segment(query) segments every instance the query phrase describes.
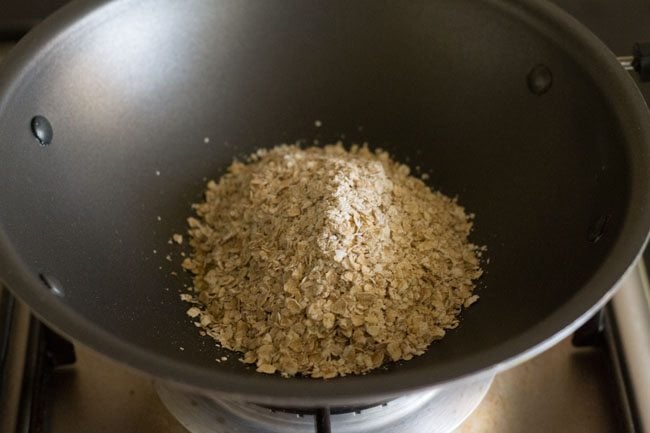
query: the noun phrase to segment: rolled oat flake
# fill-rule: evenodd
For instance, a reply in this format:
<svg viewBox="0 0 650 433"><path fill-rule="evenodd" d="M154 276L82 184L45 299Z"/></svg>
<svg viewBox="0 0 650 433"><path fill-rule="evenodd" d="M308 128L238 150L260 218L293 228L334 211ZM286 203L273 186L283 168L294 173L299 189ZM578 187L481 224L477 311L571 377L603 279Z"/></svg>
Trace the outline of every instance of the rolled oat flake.
<svg viewBox="0 0 650 433"><path fill-rule="evenodd" d="M422 180L412 176L408 167L394 161L382 150L371 151L365 146L353 146L348 151L339 143L321 148L284 145L254 153L246 163L234 162L218 182L209 181L203 202L193 206L197 216L188 219L191 256L185 259L182 266L193 274L193 287L181 299L193 303L188 312L202 331L219 342L222 347L243 353L242 362L255 364L258 372L326 378L367 372L389 361L410 360L459 324L458 314L477 300L474 282L482 275L479 258L483 249L468 242L473 215L467 215L457 201L429 188Z"/></svg>

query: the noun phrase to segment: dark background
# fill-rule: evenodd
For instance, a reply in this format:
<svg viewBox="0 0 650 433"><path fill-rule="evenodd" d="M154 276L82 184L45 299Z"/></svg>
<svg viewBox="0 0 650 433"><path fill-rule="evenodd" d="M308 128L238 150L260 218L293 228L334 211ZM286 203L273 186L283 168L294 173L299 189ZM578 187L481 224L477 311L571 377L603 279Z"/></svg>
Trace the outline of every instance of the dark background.
<svg viewBox="0 0 650 433"><path fill-rule="evenodd" d="M0 40L10 41L19 39L25 32L54 11L69 1L65 0L0 0Z"/></svg>
<svg viewBox="0 0 650 433"><path fill-rule="evenodd" d="M608 44L611 49L618 55L627 55L631 53L631 47L634 42L646 40L650 42L650 0L557 0L553 1L572 14L586 25ZM0 0L0 39L11 40L16 40L31 27L63 5L69 0Z"/></svg>
<svg viewBox="0 0 650 433"><path fill-rule="evenodd" d="M561 6L589 27L618 55L628 55L631 51L631 46L633 42L645 40L650 41L650 0L556 0L552 2ZM69 0L0 0L0 39L16 40L31 27L63 5Z"/></svg>

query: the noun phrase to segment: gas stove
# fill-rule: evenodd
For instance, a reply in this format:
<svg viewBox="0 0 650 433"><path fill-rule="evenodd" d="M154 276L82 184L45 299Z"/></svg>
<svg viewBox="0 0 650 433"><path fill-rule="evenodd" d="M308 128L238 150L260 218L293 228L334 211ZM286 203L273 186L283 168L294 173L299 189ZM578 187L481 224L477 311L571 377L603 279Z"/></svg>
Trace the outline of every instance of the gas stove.
<svg viewBox="0 0 650 433"><path fill-rule="evenodd" d="M427 433L440 432L588 432L593 433L650 432L650 380L644 360L650 359L650 290L645 266L641 263L630 271L613 301L570 338L532 359L496 376L460 382L369 406L331 407L311 410L265 406L219 398L193 395L173 386L147 378L82 346L71 344L41 323L5 289L0 288L0 432L38 432L49 433L106 432L233 433L374 432ZM591 26L617 54L630 54L631 42L650 39L644 20L650 12L650 3L634 0L621 2L558 0L559 4ZM39 14L21 4L0 18L0 38L14 39L26 28L51 11L41 3ZM13 42L0 42L0 61ZM610 17L615 17L621 25L618 30L611 27ZM649 84L643 91L650 98Z"/></svg>

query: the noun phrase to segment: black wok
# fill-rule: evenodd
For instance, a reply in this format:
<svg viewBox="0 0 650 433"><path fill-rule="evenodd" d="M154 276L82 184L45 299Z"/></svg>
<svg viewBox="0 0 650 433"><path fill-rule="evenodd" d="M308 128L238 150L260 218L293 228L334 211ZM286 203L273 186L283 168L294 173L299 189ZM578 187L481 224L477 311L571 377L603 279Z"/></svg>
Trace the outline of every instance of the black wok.
<svg viewBox="0 0 650 433"><path fill-rule="evenodd" d="M0 278L44 321L71 338L149 374L194 389L278 404L361 403L483 372L495 372L535 354L566 335L608 299L646 241L650 219L650 131L646 107L636 87L602 43L556 7L534 0L327 1L125 0L113 2L73 2L26 37L2 65L0 83ZM230 354L228 363L213 361L226 353L196 331L177 295L190 278L169 274L179 270L179 250L167 244L170 234L183 231L191 204L200 199L205 179L217 177L233 158L282 142L300 139L334 141L343 134L347 142L363 141L389 149L398 159L431 173L430 184L459 199L477 217L472 240L490 248L477 304L463 313L461 326L419 358L362 376L331 380L287 379L255 373ZM51 144L42 146L32 132L31 121L40 114L53 125Z"/></svg>

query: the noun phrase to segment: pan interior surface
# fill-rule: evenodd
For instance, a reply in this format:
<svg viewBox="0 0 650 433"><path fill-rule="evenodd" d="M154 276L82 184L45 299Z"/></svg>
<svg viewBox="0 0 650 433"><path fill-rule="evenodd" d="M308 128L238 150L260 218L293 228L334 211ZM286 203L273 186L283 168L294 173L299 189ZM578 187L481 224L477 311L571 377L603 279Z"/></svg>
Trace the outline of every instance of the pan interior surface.
<svg viewBox="0 0 650 433"><path fill-rule="evenodd" d="M50 324L76 339L161 378L251 398L318 398L332 400L399 391L449 380L509 359L560 331L608 293L640 246L631 246L596 283L594 278L613 253L627 227L634 179L629 158L645 136L631 136L618 111L633 103L616 104L603 88L612 78L610 71L592 67L600 61L577 31L555 24L535 2L500 2L471 0L394 2L358 1L289 1L281 2L225 1L124 0L92 7L82 2L66 8L18 48L0 86L0 222L6 241L3 263L19 260L29 272L28 278L4 270L3 280ZM416 359L362 376L323 381L259 375L197 332L178 297L191 280L180 271L181 248L167 243L173 233L183 233L191 204L200 200L206 179L217 179L232 161L259 148L300 139L332 142L342 137L346 143L363 142L387 149L399 160L430 174L430 185L459 200L476 218L472 241L488 247L489 262L480 283L480 301L462 314L461 326ZM46 116L53 128L52 144L41 147L32 134L29 121L36 115ZM55 296L36 283L39 273L59 280L64 296ZM529 74L542 64L542 77ZM226 354L228 362L214 362Z"/></svg>

